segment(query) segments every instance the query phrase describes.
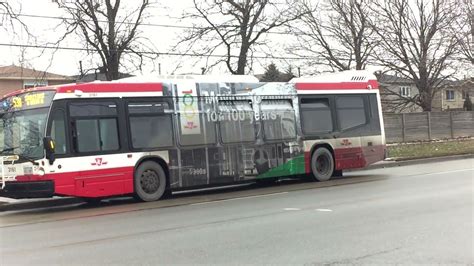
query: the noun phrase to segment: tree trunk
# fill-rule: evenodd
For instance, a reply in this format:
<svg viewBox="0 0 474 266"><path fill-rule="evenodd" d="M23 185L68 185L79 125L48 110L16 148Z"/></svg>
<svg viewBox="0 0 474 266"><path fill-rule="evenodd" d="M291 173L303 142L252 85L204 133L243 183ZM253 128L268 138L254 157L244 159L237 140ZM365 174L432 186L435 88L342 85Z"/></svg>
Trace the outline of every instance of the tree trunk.
<svg viewBox="0 0 474 266"><path fill-rule="evenodd" d="M246 66L247 62L247 58L249 47L250 46L246 43L244 43L241 48L238 60L237 70L235 73L235 74L242 75L246 74L245 71Z"/></svg>

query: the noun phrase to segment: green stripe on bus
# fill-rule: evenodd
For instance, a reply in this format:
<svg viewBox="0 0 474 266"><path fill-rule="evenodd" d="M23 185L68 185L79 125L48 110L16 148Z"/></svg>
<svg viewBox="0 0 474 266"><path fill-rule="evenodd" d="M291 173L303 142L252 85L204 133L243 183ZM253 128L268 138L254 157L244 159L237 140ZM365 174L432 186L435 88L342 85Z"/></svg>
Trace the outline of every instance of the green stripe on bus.
<svg viewBox="0 0 474 266"><path fill-rule="evenodd" d="M305 166L304 155L300 155L290 160L284 164L277 167L273 168L266 172L257 176L257 179L269 178L273 177L284 176L300 174L304 174L305 172Z"/></svg>

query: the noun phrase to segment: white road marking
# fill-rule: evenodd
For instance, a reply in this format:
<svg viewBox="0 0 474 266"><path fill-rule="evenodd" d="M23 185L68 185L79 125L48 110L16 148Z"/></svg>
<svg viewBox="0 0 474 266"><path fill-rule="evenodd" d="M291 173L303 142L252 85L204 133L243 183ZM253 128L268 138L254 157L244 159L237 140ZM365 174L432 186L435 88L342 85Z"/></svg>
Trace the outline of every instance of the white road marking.
<svg viewBox="0 0 474 266"><path fill-rule="evenodd" d="M452 170L448 171L436 172L428 173L424 173L416 174L416 176L431 175L444 174L449 173L462 172L472 170L474 170L474 168L469 168L467 169Z"/></svg>
<svg viewBox="0 0 474 266"><path fill-rule="evenodd" d="M189 204L190 206L207 204L224 202L229 201L240 200L244 199L257 198L271 196L285 194L289 193L287 192L279 192L277 193L273 193L261 195L256 195L252 196L242 197L227 199L211 201L197 203Z"/></svg>
<svg viewBox="0 0 474 266"><path fill-rule="evenodd" d="M331 212L334 210L328 209L316 209L316 211L325 212Z"/></svg>
<svg viewBox="0 0 474 266"><path fill-rule="evenodd" d="M297 211L302 209L299 208L285 208L282 210L289 211Z"/></svg>

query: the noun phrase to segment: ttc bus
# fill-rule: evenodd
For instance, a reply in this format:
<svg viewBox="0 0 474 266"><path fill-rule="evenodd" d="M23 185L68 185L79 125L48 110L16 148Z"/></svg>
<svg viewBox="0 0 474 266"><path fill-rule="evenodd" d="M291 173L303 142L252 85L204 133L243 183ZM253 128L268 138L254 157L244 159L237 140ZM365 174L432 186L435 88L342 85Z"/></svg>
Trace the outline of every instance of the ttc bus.
<svg viewBox="0 0 474 266"><path fill-rule="evenodd" d="M283 177L309 175L317 181L325 181L334 176L341 176L344 169L361 168L385 158L385 140L378 86L375 76L364 71L347 71L308 78L297 78L287 83L259 83L254 77L242 76L215 77L207 76L172 77L148 82L133 79L110 82L98 82L21 90L5 96L0 100L0 195L15 198L26 198L60 196L75 196L91 200L120 195L133 195L143 201L154 201L173 191L206 186L213 186L252 181L267 182Z"/></svg>

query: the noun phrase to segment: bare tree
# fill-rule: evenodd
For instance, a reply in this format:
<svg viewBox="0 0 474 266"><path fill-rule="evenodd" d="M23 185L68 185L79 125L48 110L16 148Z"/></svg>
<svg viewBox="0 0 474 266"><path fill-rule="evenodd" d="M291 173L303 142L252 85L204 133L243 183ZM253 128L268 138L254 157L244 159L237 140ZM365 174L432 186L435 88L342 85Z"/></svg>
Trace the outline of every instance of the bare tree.
<svg viewBox="0 0 474 266"><path fill-rule="evenodd" d="M17 8L14 7L9 3L5 1L0 1L0 28L3 28L8 31L14 33L16 33L16 26L18 26L27 33L28 37L33 37L33 36L29 31L27 25L20 18L21 12L21 6Z"/></svg>
<svg viewBox="0 0 474 266"><path fill-rule="evenodd" d="M193 11L185 14L182 19L188 19L194 23L193 29L187 31L183 37L175 47L177 49L186 49L186 52L191 52L197 55L207 58L209 66L205 69L209 69L221 63L225 63L228 70L233 74L246 74L248 68L251 67L254 52L264 44L263 39L268 32L286 25L290 22L300 18L302 15L296 7L300 1L294 0L288 0L284 3L274 0L193 0L194 4ZM218 53L222 53L226 55L214 61L210 59L216 57Z"/></svg>
<svg viewBox="0 0 474 266"><path fill-rule="evenodd" d="M454 24L453 34L458 37L460 46L461 53L465 59L469 61L474 66L474 6L472 0L463 0L458 3L461 9L461 16L458 17L457 23Z"/></svg>
<svg viewBox="0 0 474 266"><path fill-rule="evenodd" d="M295 54L307 56L312 54L316 58L316 62L320 63L321 59L334 70L364 69L377 42L373 38L374 33L369 23L370 9L371 1L363 0L325 0L316 5L312 4L313 1L307 1L302 6L306 15L302 17L303 27L296 29L299 42L297 46L292 48Z"/></svg>
<svg viewBox="0 0 474 266"><path fill-rule="evenodd" d="M141 0L137 7L133 10L125 11L121 6L121 0L79 0L75 1L61 0L55 0L59 7L64 10L71 17L62 20L67 29L65 34L58 42L58 43L65 39L70 34L77 33L82 39L86 48L95 51L100 57L101 63L101 67L105 73L108 80L114 80L119 78L119 70L125 60L130 60L131 63L135 63L138 68L141 68L144 59L153 56L153 53L146 53L142 52L149 47L140 36L139 28L146 16L146 11L150 6L149 0ZM128 59L123 57L128 55Z"/></svg>
<svg viewBox="0 0 474 266"><path fill-rule="evenodd" d="M456 52L459 40L450 32L449 28L457 16L455 6L458 2L454 0L389 0L376 2L374 10L377 14L371 23L380 41L380 49L375 54L376 59L391 72L412 80L419 92L413 101L425 111L432 111L432 101L435 95L441 88L443 81L453 74L448 70L452 65L452 59Z"/></svg>

